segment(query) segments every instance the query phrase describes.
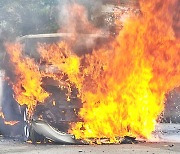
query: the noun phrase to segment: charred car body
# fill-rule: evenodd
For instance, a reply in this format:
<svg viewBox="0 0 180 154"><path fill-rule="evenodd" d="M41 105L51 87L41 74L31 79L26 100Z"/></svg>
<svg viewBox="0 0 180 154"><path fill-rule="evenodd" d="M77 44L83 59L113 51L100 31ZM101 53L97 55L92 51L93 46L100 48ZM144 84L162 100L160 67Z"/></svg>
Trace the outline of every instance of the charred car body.
<svg viewBox="0 0 180 154"><path fill-rule="evenodd" d="M4 73L1 76L1 89L3 93L1 96L1 100L3 100L1 106L6 120L19 121L18 123L13 126L2 124L0 129L1 133L5 136L19 138L26 141L30 139L35 143L37 141L41 141L44 139L42 136L57 142L70 143L75 143L74 136L68 134L68 130L70 126L70 123L79 121L83 120L78 118L78 113L82 105L81 101L77 96L79 91L72 84L71 87L72 91L70 97L70 101L67 101L67 88L61 89L59 86L60 83L56 81L51 78L43 78L42 83L43 89L49 93L51 93L50 97L47 98L43 104L39 103L36 107L33 115L30 120L27 115L27 106L20 106L14 98L14 93L12 89L12 86L8 84L8 81L4 80ZM38 62L40 61L40 56L37 51L37 47L38 43L43 43L47 44L56 43L62 40L66 40L72 37L72 33L58 33L54 34L45 34L29 35L18 38L16 41L23 45L24 56L28 56ZM115 2L110 1L106 1L102 7L99 13L97 10L95 14L91 13L91 10L89 10L89 19L97 26L105 27L103 28L111 34L112 38L116 32L116 28L122 28L118 27L114 24L115 18L111 16L114 14ZM72 48L78 56L81 56L82 54L92 52L92 49L97 47L100 43L103 43L108 40L109 34L79 34L78 38L74 44ZM120 3L121 6L115 10L121 9L120 13L128 11L128 7L124 7L124 3ZM48 66L48 71L53 71L56 73L58 73L56 69L51 65ZM43 72L44 66L42 61L39 70L40 68ZM6 72L7 76L12 76L13 74ZM62 81L62 84L67 84L64 82ZM12 115L9 117L7 116Z"/></svg>
<svg viewBox="0 0 180 154"><path fill-rule="evenodd" d="M44 140L44 137L56 142L67 143L77 143L73 135L68 134L68 129L70 128L70 124L74 122L83 121L78 117L78 113L82 105L81 100L77 97L78 93L78 89L71 84L71 90L70 101L67 101L67 88L61 89L59 86L60 83L56 81L51 78L42 78L42 86L44 90L51 94L42 104L40 102L36 107L33 115L29 120L26 106L20 106L13 97L13 92L10 85L5 88L9 88L11 92L10 93L12 100L10 104L15 104L16 112L16 119L12 119L20 122L12 127L11 126L11 131L15 133L9 136L20 136L25 141L30 139L34 142ZM78 34L78 38L72 47L74 52L79 56L85 53L90 53L93 49L97 47L96 44L105 43L108 39L110 34L113 38L122 27L118 27L115 23L115 20L120 19L125 15L131 12L139 13L139 9L129 9L129 4L127 8L125 0L117 6L115 1L106 1L102 7L99 13L94 14L90 14L89 18L94 22L97 27L99 26L104 28L106 32L108 31L109 33L105 35L93 34ZM23 45L24 56L27 56L35 60L36 62L41 63L40 68L43 72L45 68L42 61L40 60L40 56L37 50L38 43L43 43L47 44L56 43L62 40L66 40L74 36L70 33L57 33L55 34L47 34L29 35L18 38L16 41ZM56 69L50 64L46 70L47 71L53 71L54 73L58 73ZM20 128L19 131L14 131L14 127ZM6 131L1 134L7 134L8 137L9 135ZM65 78L62 84L66 85ZM137 3L132 5L137 7ZM116 12L116 16L114 16L114 12ZM119 9L121 11L118 13ZM5 81L7 85L7 81Z"/></svg>
<svg viewBox="0 0 180 154"><path fill-rule="evenodd" d="M70 96L67 96L68 91L68 87L66 87L66 77L61 81L56 81L52 78L46 78L46 77L42 79L42 86L44 90L51 94L43 103L38 103L32 116L29 118L26 104L22 106L14 99L14 93L10 84L5 79L5 73L6 72L2 71L1 76L1 91L3 91L2 98L2 110L5 115L6 120L17 121L19 123L10 126L4 125L0 130L3 135L8 137L12 137L19 138L26 141L31 140L34 144L38 141L43 142L49 139L52 141L69 144L81 143L76 140L75 139L74 135L68 134L68 130L71 124L83 120L78 118L78 113L82 105L81 100L77 97L78 93L78 89L71 84L71 92ZM44 44L53 43L57 43L68 38L73 35L65 33L57 33L55 34L48 34L30 35L22 37L17 39L17 43L18 42L23 45L23 53L25 57L29 57L33 59L38 63L40 59L39 55L37 51L37 47L38 43L46 43ZM86 40L85 38L91 39L98 43L106 39L106 35L86 34L82 34L80 39ZM43 61L39 66L42 71L53 71L54 74L59 73L57 69L53 66L49 64L48 67L44 67ZM82 44L80 49L90 53L95 46L93 43L92 46L87 48L86 42L83 47ZM78 52L79 45L72 47ZM13 115L8 119L7 114L8 116L10 112ZM80 55L83 53L79 52L80 53L76 53ZM59 87L62 85L64 88ZM6 130L9 129L9 131Z"/></svg>
<svg viewBox="0 0 180 154"><path fill-rule="evenodd" d="M44 90L51 94L42 104L40 103L36 106L35 111L31 119L28 118L26 106L21 106L17 103L13 97L13 92L10 85L3 79L5 75L2 70L0 82L1 89L1 100L3 100L1 105L3 113L5 114L6 120L19 121L14 126L4 125L0 129L1 133L5 136L14 137L20 137L21 139L26 141L30 139L35 143L38 141L42 141L46 138L56 142L73 144L78 143L74 136L68 133L68 129L70 128L70 124L75 122L82 121L82 119L79 119L78 114L79 111L82 106L81 100L77 97L78 93L77 88L72 85L71 86L72 91L69 99L67 95L67 89L66 87L62 89L59 86L60 83L56 81L51 78L43 78L42 82L42 86ZM55 43L60 41L65 40L73 35L69 33L57 33L55 34L48 34L30 35L22 37L17 39L17 41L24 45L23 46L24 55L29 57L33 59L38 62L40 61L40 56L37 51L37 43ZM107 39L107 35L87 34L81 34L73 47L73 48L77 55L81 56L84 52L88 53L92 51L92 49L96 47L96 44L103 42ZM114 12L114 6L110 5L111 6L105 6L102 10L106 14L107 12L113 14ZM48 70L57 73L55 68L51 65L49 65ZM102 13L100 16L95 16L91 18L94 20L100 20ZM42 72L44 68L42 60L39 70L40 68ZM112 30L113 31L109 31L114 34L117 31L111 26ZM131 10L138 14L140 10ZM62 84L66 85L66 81L62 81L61 85ZM128 9L124 8L124 12L128 12ZM116 7L117 11L120 8ZM92 42L89 46L89 41ZM113 26L117 29L116 25ZM122 27L117 27L120 29ZM68 99L71 101L66 101ZM10 115L10 117L6 117Z"/></svg>

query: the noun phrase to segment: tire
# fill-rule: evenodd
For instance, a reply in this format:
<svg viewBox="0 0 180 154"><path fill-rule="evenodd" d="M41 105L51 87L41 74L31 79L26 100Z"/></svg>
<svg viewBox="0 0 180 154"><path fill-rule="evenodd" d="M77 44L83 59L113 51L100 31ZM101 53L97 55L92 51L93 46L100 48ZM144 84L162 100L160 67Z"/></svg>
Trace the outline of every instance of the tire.
<svg viewBox="0 0 180 154"><path fill-rule="evenodd" d="M24 129L23 137L24 135L24 141L27 141L29 139L30 133L29 128L30 128L27 118L27 108L25 108L21 110L22 114L23 114L24 126L23 124L24 128L23 131Z"/></svg>
<svg viewBox="0 0 180 154"><path fill-rule="evenodd" d="M27 108L25 107L26 108L22 108L21 111L23 115L24 125L23 124L24 129L22 130L24 130L23 134L24 138L23 136L25 142L28 141L32 141L33 144L36 144L38 142L42 142L40 143L44 142L45 137L41 135L40 135L35 131L30 123L32 122L28 122L29 120L27 118Z"/></svg>
<svg viewBox="0 0 180 154"><path fill-rule="evenodd" d="M44 143L46 139L44 136L38 134L32 127L31 125L30 129L29 140L32 141L32 144L36 144L37 142Z"/></svg>

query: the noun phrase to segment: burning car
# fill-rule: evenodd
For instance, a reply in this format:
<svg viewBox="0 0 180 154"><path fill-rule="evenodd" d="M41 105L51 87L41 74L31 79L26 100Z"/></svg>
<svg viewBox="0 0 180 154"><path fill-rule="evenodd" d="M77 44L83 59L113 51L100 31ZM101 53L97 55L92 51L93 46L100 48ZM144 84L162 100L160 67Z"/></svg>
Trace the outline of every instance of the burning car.
<svg viewBox="0 0 180 154"><path fill-rule="evenodd" d="M14 104L17 111L14 115L19 117L19 124L17 127L21 127L18 132L14 130L16 126L12 127L10 131L14 132L14 135L10 136L13 137L21 136L24 141L31 140L34 144L38 141L43 142L45 138L49 139L56 142L67 143L78 143L74 136L69 134L68 131L71 123L81 121L78 117L78 113L82 105L81 100L77 97L78 91L76 87L72 84L67 81L67 77L65 76L60 80L55 80L56 78L46 75L42 80L42 87L51 95L44 100L43 104L38 104L35 109L33 115L28 116L27 105L20 105L14 100L13 96L13 92L10 86L4 87L4 91L11 90L11 92L7 94L12 97L12 101L10 101L10 105ZM23 45L23 55L29 57L34 60L40 64L38 69L45 73L53 72L53 74L62 74L61 70L51 64L46 64L46 66L44 61L39 62L40 58L37 51L37 47L39 43L50 44L53 42L55 44L72 36L72 34L62 33L58 33L54 34L44 34L30 35L18 38L16 41ZM87 39L97 43L104 41L107 37L106 35L88 34L82 34L81 39ZM85 41L83 47L81 44L81 49L85 50L90 53L96 44L92 44L88 49ZM7 83L4 79L5 75L2 74L1 82ZM79 51L79 45L72 48ZM2 132L5 136L6 132Z"/></svg>
<svg viewBox="0 0 180 154"><path fill-rule="evenodd" d="M115 35L107 38L101 31L90 24L85 15L85 8L74 3L70 8L72 15L78 20L68 23L72 29L73 33L67 33L67 27L59 31L65 31L65 33L32 35L20 38L14 43L6 43L6 48L9 58L10 72L6 72L15 95L15 99L19 104L19 112L23 117L23 126L25 137L37 141L36 134L40 134L54 141L58 141L66 143L75 143L74 136L68 134L73 134L80 139L87 139L92 138L99 139L104 138L109 138L111 143L119 143L119 137L130 136L146 139L150 137L159 119L159 116L164 109L165 94L169 91L178 86L179 80L179 41L173 34L172 21L169 11L170 1L158 3L156 1L150 2L139 1L141 9L138 13L131 18L124 19L125 24L121 27L121 22L115 21L120 27Z"/></svg>

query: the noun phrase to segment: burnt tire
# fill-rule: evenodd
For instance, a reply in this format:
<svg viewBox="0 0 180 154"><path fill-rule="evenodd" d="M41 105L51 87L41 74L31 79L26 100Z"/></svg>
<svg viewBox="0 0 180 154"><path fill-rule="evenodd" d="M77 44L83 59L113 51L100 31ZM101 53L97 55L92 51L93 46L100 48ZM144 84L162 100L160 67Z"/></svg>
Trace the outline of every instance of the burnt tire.
<svg viewBox="0 0 180 154"><path fill-rule="evenodd" d="M23 128L24 126L23 132L24 130L23 135L23 140L26 141L29 139L29 134L30 134L29 130L30 126L27 119L27 109L24 105L23 107L19 107L21 108L21 112L23 116Z"/></svg>
<svg viewBox="0 0 180 154"><path fill-rule="evenodd" d="M46 138L44 136L40 135L31 127L30 128L30 133L29 140L33 141L32 142L32 144L36 144L37 142L44 143L44 142Z"/></svg>

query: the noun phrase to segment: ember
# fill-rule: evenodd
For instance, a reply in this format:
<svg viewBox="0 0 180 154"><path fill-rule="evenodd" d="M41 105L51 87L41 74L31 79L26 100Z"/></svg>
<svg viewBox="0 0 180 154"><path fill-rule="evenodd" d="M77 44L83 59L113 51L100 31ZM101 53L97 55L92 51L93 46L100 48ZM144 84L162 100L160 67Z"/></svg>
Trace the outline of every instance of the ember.
<svg viewBox="0 0 180 154"><path fill-rule="evenodd" d="M23 56L23 47L19 44L6 44L7 50L10 56L16 78L12 83L16 99L21 105L26 104L31 114L38 102L42 102L50 95L41 86L43 77L52 77L54 80L61 81L65 80L65 84L68 88L68 95L70 95L71 89L71 85L75 85L79 92L78 97L82 100L83 106L80 111L79 116L84 122L73 123L69 132L78 138L83 139L93 138L97 139L104 138L109 138L110 142L117 143L117 136L130 136L140 138L150 138L160 115L164 108L165 95L167 92L180 85L180 63L180 41L174 35L172 27L172 17L169 13L169 9L172 7L175 0L157 0L147 1L139 0L141 13L138 17L136 16L130 17L125 20L123 28L115 39L111 39L109 43L100 46L90 54L86 54L80 57L75 54L72 47L72 41L62 41L56 44L39 44L38 49L41 59L46 66L51 65L57 68L60 73L46 72L39 70L41 62L37 63L28 57ZM89 24L87 20L83 20L83 24L93 28ZM85 10L78 7L78 11L74 12L83 11Z"/></svg>
<svg viewBox="0 0 180 154"><path fill-rule="evenodd" d="M18 121L7 121L6 122L5 117L3 113L4 112L0 112L0 117L4 120L4 124L7 125L13 126L14 125L20 122Z"/></svg>

